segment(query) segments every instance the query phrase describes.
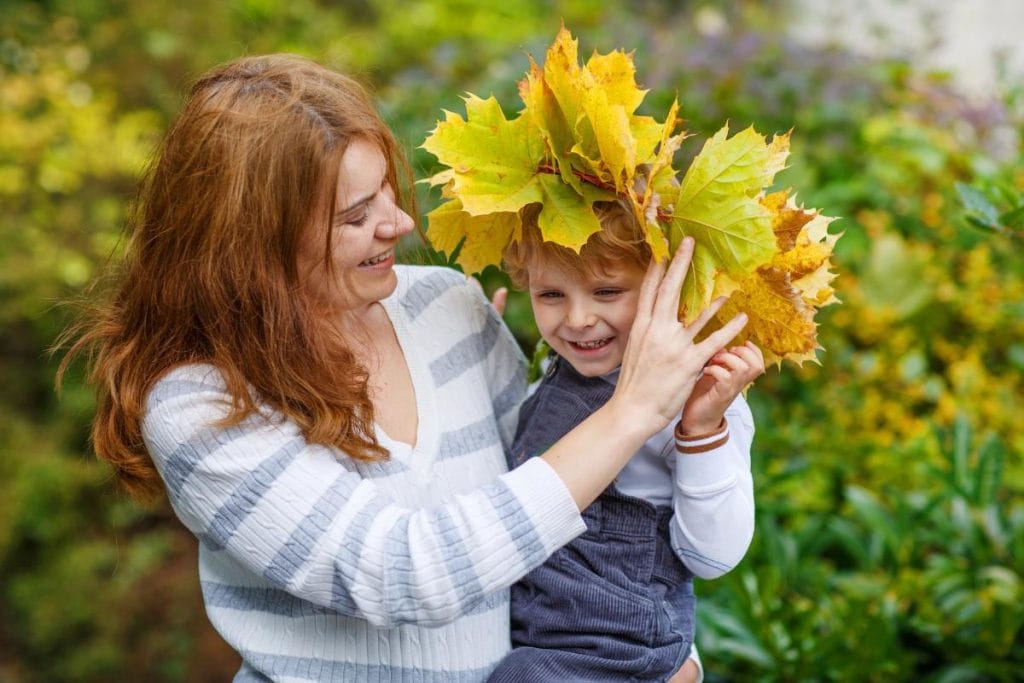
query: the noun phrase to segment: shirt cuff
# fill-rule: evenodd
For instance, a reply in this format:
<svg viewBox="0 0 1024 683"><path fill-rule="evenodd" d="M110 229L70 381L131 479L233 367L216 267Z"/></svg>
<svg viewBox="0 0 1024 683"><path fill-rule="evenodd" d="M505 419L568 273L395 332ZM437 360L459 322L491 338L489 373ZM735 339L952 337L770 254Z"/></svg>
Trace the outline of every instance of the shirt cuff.
<svg viewBox="0 0 1024 683"><path fill-rule="evenodd" d="M698 669L698 674L696 683L703 683L704 677L704 668L695 642L693 643L688 658L694 661Z"/></svg>
<svg viewBox="0 0 1024 683"><path fill-rule="evenodd" d="M705 434L691 435L682 432L682 421L677 422L674 433L676 451L686 455L704 453L723 446L729 439L729 430L728 421L723 417L718 427L714 430Z"/></svg>
<svg viewBox="0 0 1024 683"><path fill-rule="evenodd" d="M683 443L689 445L700 445L700 450L688 452L681 451L677 439L674 461L676 486L689 495L700 496L715 494L735 484L737 480L737 455L742 446L742 439L729 439L730 428L727 419L718 432L702 435L697 439L689 439Z"/></svg>

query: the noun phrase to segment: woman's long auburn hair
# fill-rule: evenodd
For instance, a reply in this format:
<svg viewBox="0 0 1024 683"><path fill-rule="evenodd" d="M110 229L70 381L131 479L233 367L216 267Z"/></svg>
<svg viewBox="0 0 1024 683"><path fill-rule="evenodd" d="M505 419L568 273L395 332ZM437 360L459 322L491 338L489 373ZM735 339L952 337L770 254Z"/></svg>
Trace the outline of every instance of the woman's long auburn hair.
<svg viewBox="0 0 1024 683"><path fill-rule="evenodd" d="M301 281L297 260L300 243L314 226L330 224L341 157L352 139L375 143L387 160L387 177L408 214L415 216L408 165L359 82L292 54L242 58L211 70L198 79L145 176L131 221L126 258L109 277L109 289L62 336L58 346L70 346L58 372L58 384L73 358L85 355L98 402L91 439L97 455L112 464L119 480L137 500L152 499L163 487L140 434L146 397L156 381L171 368L190 363L208 363L220 370L233 403L220 426L236 425L258 410L260 400L299 425L309 442L335 446L353 458L369 460L388 456L375 437L367 372L316 313ZM326 230L325 261L329 271L330 230Z"/></svg>

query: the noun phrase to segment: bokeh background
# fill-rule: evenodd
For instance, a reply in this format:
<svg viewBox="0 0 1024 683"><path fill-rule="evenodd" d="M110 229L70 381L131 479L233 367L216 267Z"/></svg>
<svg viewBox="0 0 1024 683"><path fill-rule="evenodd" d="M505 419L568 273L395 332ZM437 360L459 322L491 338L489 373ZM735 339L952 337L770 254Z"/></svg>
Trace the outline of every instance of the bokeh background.
<svg viewBox="0 0 1024 683"><path fill-rule="evenodd" d="M295 51L362 77L374 86L381 110L406 146L418 176L434 171L434 159L417 148L444 108L461 111L461 93L495 94L510 115L519 108L515 87L531 53L540 59L562 20L581 40L581 53L635 47L640 84L651 91L643 108L660 119L677 93L692 138L679 153L684 158L725 121L767 132L793 130L792 160L777 185L799 188L799 199L836 217L839 304L822 311L820 364L771 370L748 395L759 426L754 452L758 531L742 566L720 580L699 583L699 643L712 681L1024 681L1024 153L1024 82L1009 56L984 73L956 71L969 58L934 59L951 39L990 47L1006 21L943 23L956 8L1005 9L1014 3L867 3L875 15L838 18L807 2L542 1L308 0L1 0L0 28L0 682L226 681L238 662L207 624L198 591L195 543L163 503L139 508L116 489L109 470L91 456L87 436L93 401L77 367L59 399L52 388L56 360L45 352L73 312L66 306L107 262L119 256L124 219L141 170L192 78L216 63L247 53ZM526 350L537 340L525 300L513 296L505 317ZM413 241L405 249L406 260L444 262ZM423 212L439 199L420 188ZM485 286L497 287L502 275L488 271Z"/></svg>

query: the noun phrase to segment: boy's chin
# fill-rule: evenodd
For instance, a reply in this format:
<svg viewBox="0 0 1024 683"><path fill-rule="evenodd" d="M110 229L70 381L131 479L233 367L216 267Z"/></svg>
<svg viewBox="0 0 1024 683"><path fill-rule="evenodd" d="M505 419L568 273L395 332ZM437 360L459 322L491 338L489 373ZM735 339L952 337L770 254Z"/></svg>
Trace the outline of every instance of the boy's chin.
<svg viewBox="0 0 1024 683"><path fill-rule="evenodd" d="M621 358L617 359L604 361L586 362L575 361L570 358L565 358L579 375L586 377L600 377L608 374L618 369L621 365Z"/></svg>

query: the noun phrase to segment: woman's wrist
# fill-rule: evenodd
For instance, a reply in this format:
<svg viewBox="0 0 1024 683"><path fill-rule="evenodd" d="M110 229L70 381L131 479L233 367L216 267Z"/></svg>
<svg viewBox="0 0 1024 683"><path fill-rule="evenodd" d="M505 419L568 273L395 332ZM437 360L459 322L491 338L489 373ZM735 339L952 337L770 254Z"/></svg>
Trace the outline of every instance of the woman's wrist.
<svg viewBox="0 0 1024 683"><path fill-rule="evenodd" d="M610 413L617 432L627 437L638 439L641 444L669 425L670 421L656 411L651 410L634 401L622 397L614 393L604 408Z"/></svg>

